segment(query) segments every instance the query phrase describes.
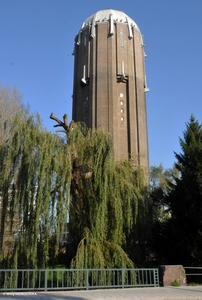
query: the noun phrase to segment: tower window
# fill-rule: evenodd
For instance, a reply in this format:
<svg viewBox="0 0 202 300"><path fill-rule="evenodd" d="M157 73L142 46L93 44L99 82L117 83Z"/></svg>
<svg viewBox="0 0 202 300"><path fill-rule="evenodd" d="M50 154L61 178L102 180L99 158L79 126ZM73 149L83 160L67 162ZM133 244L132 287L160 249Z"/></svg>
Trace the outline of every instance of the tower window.
<svg viewBox="0 0 202 300"><path fill-rule="evenodd" d="M124 30L120 29L120 46L123 47L124 47L124 38L123 31Z"/></svg>
<svg viewBox="0 0 202 300"><path fill-rule="evenodd" d="M85 100L88 101L88 97L87 95Z"/></svg>
<svg viewBox="0 0 202 300"><path fill-rule="evenodd" d="M85 34L84 37L83 41L84 49L86 49L87 43L87 34Z"/></svg>
<svg viewBox="0 0 202 300"><path fill-rule="evenodd" d="M122 115L121 120L122 121L124 121L124 117Z"/></svg>
<svg viewBox="0 0 202 300"><path fill-rule="evenodd" d="M123 106L124 102L122 101L120 101L120 105Z"/></svg>
<svg viewBox="0 0 202 300"><path fill-rule="evenodd" d="M124 109L122 107L121 109L121 113L124 113Z"/></svg>
<svg viewBox="0 0 202 300"><path fill-rule="evenodd" d="M123 93L120 93L120 98L123 98Z"/></svg>

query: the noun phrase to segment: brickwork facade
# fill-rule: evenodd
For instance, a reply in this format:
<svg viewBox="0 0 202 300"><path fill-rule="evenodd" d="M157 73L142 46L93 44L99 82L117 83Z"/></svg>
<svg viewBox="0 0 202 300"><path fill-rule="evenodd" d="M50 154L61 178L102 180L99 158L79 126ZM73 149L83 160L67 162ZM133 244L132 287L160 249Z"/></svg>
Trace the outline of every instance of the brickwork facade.
<svg viewBox="0 0 202 300"><path fill-rule="evenodd" d="M84 121L89 127L94 128L101 126L108 132L112 134L116 160L132 156L142 167L148 168L148 148L147 125L146 106L145 91L147 90L145 76L144 59L145 57L143 39L140 31L135 22L122 12L111 10L105 10L97 13L86 20L75 40L75 46L74 53L75 57L74 74L73 103L73 112L72 119L75 121Z"/></svg>

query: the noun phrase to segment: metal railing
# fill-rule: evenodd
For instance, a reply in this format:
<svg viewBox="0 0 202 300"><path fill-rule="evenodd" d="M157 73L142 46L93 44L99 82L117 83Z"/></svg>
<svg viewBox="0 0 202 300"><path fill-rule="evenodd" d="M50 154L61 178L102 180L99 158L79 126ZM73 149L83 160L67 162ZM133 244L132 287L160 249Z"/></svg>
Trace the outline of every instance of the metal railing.
<svg viewBox="0 0 202 300"><path fill-rule="evenodd" d="M4 269L0 269L0 291L27 291L25 290L34 291L39 290L43 291L54 290L92 289L103 288L116 288L152 286L159 286L159 278L158 269L154 268L147 269Z"/></svg>
<svg viewBox="0 0 202 300"><path fill-rule="evenodd" d="M185 269L186 275L186 279L187 283L196 283L201 284L202 282L202 267L182 267Z"/></svg>

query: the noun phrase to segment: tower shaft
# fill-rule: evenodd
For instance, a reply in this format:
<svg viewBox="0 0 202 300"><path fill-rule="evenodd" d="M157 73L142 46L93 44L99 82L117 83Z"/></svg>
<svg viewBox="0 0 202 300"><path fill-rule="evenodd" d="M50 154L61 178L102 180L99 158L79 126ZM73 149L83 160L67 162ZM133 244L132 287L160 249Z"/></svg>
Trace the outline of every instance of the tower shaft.
<svg viewBox="0 0 202 300"><path fill-rule="evenodd" d="M145 58L143 39L139 29L133 20L121 12L112 10L106 10L97 13L86 20L81 29L78 36L76 36L74 53L75 57L73 99L73 120L85 122L90 128L103 127L113 138L115 160L129 157L133 157L140 166L148 168L148 146L147 127L146 106L145 91L147 91L146 83L144 58Z"/></svg>

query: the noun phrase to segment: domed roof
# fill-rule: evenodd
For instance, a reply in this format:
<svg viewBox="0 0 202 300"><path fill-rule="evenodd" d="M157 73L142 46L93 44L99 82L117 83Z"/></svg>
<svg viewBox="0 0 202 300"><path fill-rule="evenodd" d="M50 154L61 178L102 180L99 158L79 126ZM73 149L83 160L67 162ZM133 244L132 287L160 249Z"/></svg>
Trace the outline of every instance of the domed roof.
<svg viewBox="0 0 202 300"><path fill-rule="evenodd" d="M136 30L140 31L137 25L134 20L131 19L131 18L121 11L110 9L106 9L108 10L101 10L92 15L86 19L84 23L83 23L80 31L82 31L85 27L90 26L92 27L91 32L91 36L94 37L95 37L95 32L94 28L98 23L109 22L110 22L111 26L110 33L113 34L113 28L112 24L115 22L120 23L124 23L128 25L129 31L129 37L131 38L133 37L131 29L133 26Z"/></svg>

